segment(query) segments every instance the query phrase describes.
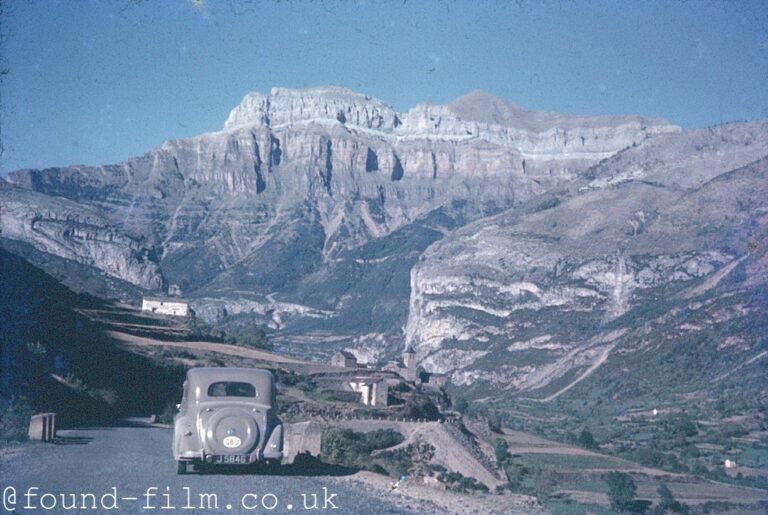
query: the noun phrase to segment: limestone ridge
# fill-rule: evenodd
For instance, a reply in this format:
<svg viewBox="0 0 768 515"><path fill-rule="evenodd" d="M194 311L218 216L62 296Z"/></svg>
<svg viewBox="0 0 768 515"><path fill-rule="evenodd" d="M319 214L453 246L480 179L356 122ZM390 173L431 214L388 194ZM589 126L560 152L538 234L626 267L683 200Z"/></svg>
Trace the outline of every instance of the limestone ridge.
<svg viewBox="0 0 768 515"><path fill-rule="evenodd" d="M33 205L53 211L81 209L85 206L100 217L105 229L125 238L78 238L77 220L60 216L61 231L44 234L34 216L6 212L3 220L5 237L27 241L38 249L102 269L106 273L143 288L156 289L166 283L164 275L187 290L205 283L251 256L269 241L284 240L292 221L314 219L323 233L319 254L322 259L387 234L447 202L471 200L474 205L505 207L580 173L590 165L652 135L679 130L664 121L647 121L638 117L580 118L582 125L514 127L505 118L492 123L476 115L471 98L458 102L460 108L423 104L401 114L375 98L332 86L304 90L274 88L269 95L251 93L231 112L222 131L183 140L171 140L146 154L119 164L96 167L79 166L19 171L8 176L5 181L43 195ZM127 241L122 251L142 258L123 258L119 267L93 257L111 255ZM75 202L64 207L59 199L46 204L45 198L66 199ZM292 216L304 208L313 213L310 217ZM191 281L189 263L198 268ZM5 190L12 198L19 190ZM551 121L568 121L567 115ZM467 120L455 112L467 112Z"/></svg>
<svg viewBox="0 0 768 515"><path fill-rule="evenodd" d="M609 157L619 150L637 143L652 135L680 131L679 127L659 119L646 119L638 116L592 117L537 112L524 109L487 94L476 92L460 98L448 105L421 104L402 114L380 100L338 87L325 87L306 90L274 88L269 95L250 92L230 114L224 126L225 132L246 128L266 128L278 130L291 126L309 125L342 126L350 132L368 136L396 147L411 142L425 141L459 143L481 142L504 149L497 155L483 155L494 158L488 169L523 171L523 160L527 174L558 175L570 168L579 169L587 161ZM474 162L461 163L451 153L420 155L408 159L390 159L390 167L395 168L397 160L409 162L402 172L435 176L453 172L472 174Z"/></svg>

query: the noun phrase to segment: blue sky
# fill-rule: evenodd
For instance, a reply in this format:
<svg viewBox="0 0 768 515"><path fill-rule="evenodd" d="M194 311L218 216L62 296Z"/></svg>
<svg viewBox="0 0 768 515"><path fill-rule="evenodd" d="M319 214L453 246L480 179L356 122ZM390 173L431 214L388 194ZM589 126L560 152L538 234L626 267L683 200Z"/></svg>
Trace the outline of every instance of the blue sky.
<svg viewBox="0 0 768 515"><path fill-rule="evenodd" d="M446 102L478 88L529 108L584 114L639 114L662 117L686 127L702 127L728 121L768 117L768 4L764 1L607 1L546 2L417 0L379 1L111 0L7 0L2 3L2 81L2 173L25 167L114 163L156 147L166 140L220 129L229 112L249 90L268 91L272 86L301 87L336 84L378 97L403 111L422 101Z"/></svg>

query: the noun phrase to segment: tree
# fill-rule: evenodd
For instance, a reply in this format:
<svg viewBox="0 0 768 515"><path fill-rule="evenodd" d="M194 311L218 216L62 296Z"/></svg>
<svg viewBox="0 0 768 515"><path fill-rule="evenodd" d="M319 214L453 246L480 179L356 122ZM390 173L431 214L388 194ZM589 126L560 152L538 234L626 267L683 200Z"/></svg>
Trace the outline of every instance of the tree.
<svg viewBox="0 0 768 515"><path fill-rule="evenodd" d="M494 411L489 414L487 418L488 424L489 429L494 432L501 434L503 429L501 429L502 423L501 418L497 412Z"/></svg>
<svg viewBox="0 0 768 515"><path fill-rule="evenodd" d="M455 408L459 413L464 414L467 412L469 405L468 401L464 398L460 397L456 400L455 404Z"/></svg>
<svg viewBox="0 0 768 515"><path fill-rule="evenodd" d="M579 436L578 441L579 445L585 448L590 449L596 448L597 446L596 442L591 432L584 428Z"/></svg>
<svg viewBox="0 0 768 515"><path fill-rule="evenodd" d="M618 511L627 509L631 504L636 494L637 488L635 482L629 474L617 471L612 471L606 475L606 481L609 489L608 493L612 508Z"/></svg>
<svg viewBox="0 0 768 515"><path fill-rule="evenodd" d="M665 422L665 427L673 436L684 439L686 437L695 436L698 432L697 426L695 421L689 414L682 412L684 413L675 414L669 417Z"/></svg>
<svg viewBox="0 0 768 515"><path fill-rule="evenodd" d="M244 327L235 334L235 339L238 344L249 347L271 349L272 345L267 338L263 329L255 324Z"/></svg>
<svg viewBox="0 0 768 515"><path fill-rule="evenodd" d="M690 511L688 506L676 500L673 495L666 482L661 482L657 489L660 499L658 506L660 511L663 512L668 510L677 513L686 514Z"/></svg>
<svg viewBox="0 0 768 515"><path fill-rule="evenodd" d="M507 440L500 438L495 441L495 456L498 463L502 464L509 458L508 445Z"/></svg>

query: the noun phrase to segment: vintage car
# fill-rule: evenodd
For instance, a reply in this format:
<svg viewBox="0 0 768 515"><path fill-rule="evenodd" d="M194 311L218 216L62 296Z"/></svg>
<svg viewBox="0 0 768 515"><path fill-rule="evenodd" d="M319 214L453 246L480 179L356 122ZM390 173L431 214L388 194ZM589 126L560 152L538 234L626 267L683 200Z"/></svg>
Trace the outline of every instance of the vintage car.
<svg viewBox="0 0 768 515"><path fill-rule="evenodd" d="M174 419L173 446L173 455L178 465L178 474L184 474L193 469L208 465L246 465L260 463L279 463L283 456L283 425L277 414L275 381L271 371L260 369L236 368L193 368L188 371L184 384L181 403L177 405L178 411Z"/></svg>

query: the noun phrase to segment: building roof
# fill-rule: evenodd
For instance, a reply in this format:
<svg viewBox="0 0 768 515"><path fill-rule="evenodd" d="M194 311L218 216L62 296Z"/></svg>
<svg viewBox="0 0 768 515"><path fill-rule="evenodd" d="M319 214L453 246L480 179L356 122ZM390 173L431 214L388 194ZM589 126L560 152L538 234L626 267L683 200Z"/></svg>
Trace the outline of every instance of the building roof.
<svg viewBox="0 0 768 515"><path fill-rule="evenodd" d="M185 300L180 298L170 297L161 298L163 297L143 296L142 299L144 301L167 302L190 304Z"/></svg>
<svg viewBox="0 0 768 515"><path fill-rule="evenodd" d="M340 354L346 358L351 359L358 359L350 352L345 350L341 350L334 354L334 356Z"/></svg>
<svg viewBox="0 0 768 515"><path fill-rule="evenodd" d="M365 384L377 384L386 381L386 377L379 376L373 375L375 376L370 376L366 377L362 376L357 376L352 380L355 382Z"/></svg>
<svg viewBox="0 0 768 515"><path fill-rule="evenodd" d="M411 347L413 346L408 345L404 351L404 353L412 354L416 354L415 350Z"/></svg>

